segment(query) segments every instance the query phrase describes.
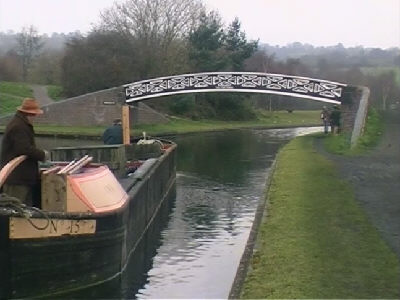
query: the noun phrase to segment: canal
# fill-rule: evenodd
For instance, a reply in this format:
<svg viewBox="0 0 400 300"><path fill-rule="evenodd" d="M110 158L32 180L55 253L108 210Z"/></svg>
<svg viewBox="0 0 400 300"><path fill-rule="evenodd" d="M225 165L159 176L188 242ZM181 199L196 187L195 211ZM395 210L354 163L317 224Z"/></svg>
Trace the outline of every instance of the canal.
<svg viewBox="0 0 400 300"><path fill-rule="evenodd" d="M265 183L270 171L271 166L280 147L296 136L322 131L322 127L258 130L241 130L185 135L170 138L178 144L177 195L168 216L162 216L143 241L137 254L133 256L124 275L120 279L117 287L96 288L96 292L77 296L151 299L158 298L184 298L188 299L199 298L227 298L249 235L259 201L264 197ZM49 138L37 138L38 145L48 149L57 146L71 146L90 143L95 144L100 141L64 140Z"/></svg>

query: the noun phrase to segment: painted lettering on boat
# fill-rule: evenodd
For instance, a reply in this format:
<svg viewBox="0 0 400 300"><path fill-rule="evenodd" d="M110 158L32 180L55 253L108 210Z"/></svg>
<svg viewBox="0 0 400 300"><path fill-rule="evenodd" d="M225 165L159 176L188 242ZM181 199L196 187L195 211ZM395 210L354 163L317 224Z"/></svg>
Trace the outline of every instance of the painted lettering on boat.
<svg viewBox="0 0 400 300"><path fill-rule="evenodd" d="M71 235L94 234L96 230L96 220L90 220L58 219L43 219L35 218L25 219L27 218L10 217L9 235L10 239L37 238L56 237L64 235Z"/></svg>

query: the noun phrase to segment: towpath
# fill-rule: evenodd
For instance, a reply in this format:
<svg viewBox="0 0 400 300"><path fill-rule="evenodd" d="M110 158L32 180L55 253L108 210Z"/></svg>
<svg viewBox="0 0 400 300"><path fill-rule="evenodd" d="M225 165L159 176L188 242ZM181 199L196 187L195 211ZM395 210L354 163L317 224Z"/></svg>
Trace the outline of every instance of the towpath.
<svg viewBox="0 0 400 300"><path fill-rule="evenodd" d="M384 115L385 130L379 145L371 152L366 155L355 157L348 157L330 154L326 153L322 148L320 143L316 143L317 151L322 153L336 164L341 176L353 186L356 198L365 211L372 223L377 229L387 243L397 255L400 261L400 111L391 111Z"/></svg>
<svg viewBox="0 0 400 300"><path fill-rule="evenodd" d="M53 103L55 101L48 96L47 87L43 85L31 85L32 91L33 89L33 94L34 98L38 101L40 106L42 106Z"/></svg>

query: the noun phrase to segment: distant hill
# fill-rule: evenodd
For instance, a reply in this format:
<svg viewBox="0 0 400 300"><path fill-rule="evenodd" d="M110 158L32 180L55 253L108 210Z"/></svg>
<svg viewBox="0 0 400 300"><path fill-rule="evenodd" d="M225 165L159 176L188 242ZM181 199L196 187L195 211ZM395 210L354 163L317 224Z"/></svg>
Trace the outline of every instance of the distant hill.
<svg viewBox="0 0 400 300"><path fill-rule="evenodd" d="M277 60L285 60L289 58L296 58L301 59L302 63L307 65L313 67L318 63L318 60L327 60L332 65L338 66L343 66L347 68L355 66L358 67L400 67L400 48L392 48L383 50L379 48L365 48L361 46L356 47L346 48L341 44L333 46L321 47L316 47L312 45L297 42L284 46L274 46L267 44L260 44L260 48L270 55L274 55Z"/></svg>
<svg viewBox="0 0 400 300"><path fill-rule="evenodd" d="M80 33L76 32L77 33L70 33L66 34L62 33L54 33L50 35L45 34L41 36L42 41L44 50L63 50L66 42L72 38L77 36ZM17 39L18 33L11 32L7 33L0 32L0 55L4 55L6 53L10 50L17 48Z"/></svg>
<svg viewBox="0 0 400 300"><path fill-rule="evenodd" d="M315 59L329 59L331 65L341 64L347 67L352 66L373 67L377 66L382 67L392 67L395 65L400 67L400 48L381 49L379 48L365 48L361 46L346 48L340 43L334 46L318 47L308 44L303 44L298 42L294 42L285 46L275 46L265 43L259 43L260 50L264 50L268 55L274 55L277 60L285 60L289 58L296 58L301 59L303 63L312 67L319 61ZM81 34L78 32L65 34L63 33L54 33L50 35L45 34L41 36L43 44L43 50L63 50L67 41ZM17 47L17 43L16 38L19 33L10 32L6 33L0 32L0 55L4 55L8 51Z"/></svg>

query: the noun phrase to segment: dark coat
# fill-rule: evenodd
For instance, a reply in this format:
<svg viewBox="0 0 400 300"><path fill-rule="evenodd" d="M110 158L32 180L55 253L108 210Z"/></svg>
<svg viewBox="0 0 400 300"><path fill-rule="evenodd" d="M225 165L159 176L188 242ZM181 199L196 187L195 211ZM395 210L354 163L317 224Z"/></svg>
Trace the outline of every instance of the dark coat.
<svg viewBox="0 0 400 300"><path fill-rule="evenodd" d="M110 145L115 144L122 144L123 142L122 130L122 126L118 124L119 125L114 125L106 129L104 133L103 134L103 140L104 144Z"/></svg>
<svg viewBox="0 0 400 300"><path fill-rule="evenodd" d="M341 112L339 109L335 109L331 112L330 117L330 121L331 125L336 126L340 126Z"/></svg>
<svg viewBox="0 0 400 300"><path fill-rule="evenodd" d="M45 153L43 150L36 148L34 137L34 132L33 127L23 113L17 111L13 119L9 123L6 128L2 141L1 161L0 162L1 167L14 158L21 155L28 155L27 159L17 166L7 179L5 184L35 185L39 180L39 174L38 161L44 161L45 157Z"/></svg>

